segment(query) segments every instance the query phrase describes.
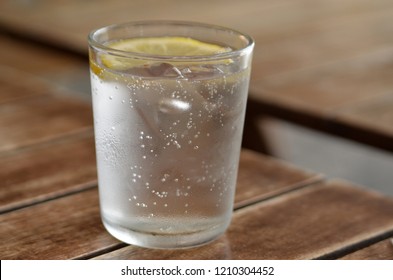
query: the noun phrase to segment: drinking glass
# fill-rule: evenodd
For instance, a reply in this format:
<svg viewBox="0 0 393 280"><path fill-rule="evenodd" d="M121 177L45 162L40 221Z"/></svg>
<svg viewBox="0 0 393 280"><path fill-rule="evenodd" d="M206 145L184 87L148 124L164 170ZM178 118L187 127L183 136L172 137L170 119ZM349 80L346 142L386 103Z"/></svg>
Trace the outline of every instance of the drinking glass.
<svg viewBox="0 0 393 280"><path fill-rule="evenodd" d="M251 60L254 43L250 36L228 28L192 22L154 21L129 23L105 27L89 33L89 45L94 124L101 218L105 227L113 236L126 243L153 248L178 248L196 246L212 240L224 233L230 223L233 205L251 66ZM193 53L167 54L165 40L172 42L171 48L177 48L176 42L190 39L197 50ZM164 42L162 53L150 53L148 45L151 39ZM207 47L220 49L216 54L200 54L200 50ZM142 38L140 50L133 46L127 49L127 44L135 44L135 38Z"/></svg>

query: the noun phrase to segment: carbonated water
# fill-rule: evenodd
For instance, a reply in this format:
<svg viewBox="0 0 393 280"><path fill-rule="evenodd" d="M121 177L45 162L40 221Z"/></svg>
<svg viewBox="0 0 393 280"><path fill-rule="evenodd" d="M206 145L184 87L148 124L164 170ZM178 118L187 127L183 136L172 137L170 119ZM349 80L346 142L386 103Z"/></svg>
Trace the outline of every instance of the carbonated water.
<svg viewBox="0 0 393 280"><path fill-rule="evenodd" d="M100 199L103 222L110 233L124 241L150 247L180 247L196 245L214 238L224 232L230 221L235 189L249 78L249 69L236 71L229 65L209 65L190 67L176 67L168 63L159 63L148 67L141 66L114 72L106 68L101 75L91 72Z"/></svg>

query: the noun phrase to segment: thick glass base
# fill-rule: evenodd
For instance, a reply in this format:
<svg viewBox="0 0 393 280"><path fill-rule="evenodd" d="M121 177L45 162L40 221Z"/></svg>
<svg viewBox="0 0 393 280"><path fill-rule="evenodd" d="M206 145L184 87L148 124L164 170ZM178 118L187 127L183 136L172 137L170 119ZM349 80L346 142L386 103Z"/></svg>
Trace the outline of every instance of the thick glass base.
<svg viewBox="0 0 393 280"><path fill-rule="evenodd" d="M155 233L138 231L120 226L103 219L103 223L108 232L117 239L126 243L142 247L158 249L177 249L195 247L211 242L220 236L224 233L228 225L218 225L202 231L182 233L172 233L174 234L166 233Z"/></svg>

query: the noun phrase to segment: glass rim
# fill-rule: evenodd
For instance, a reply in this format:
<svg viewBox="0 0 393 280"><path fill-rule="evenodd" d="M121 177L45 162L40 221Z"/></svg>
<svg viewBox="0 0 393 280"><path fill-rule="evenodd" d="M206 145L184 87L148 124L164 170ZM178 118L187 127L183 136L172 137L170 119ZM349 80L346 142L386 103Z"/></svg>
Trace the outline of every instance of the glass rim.
<svg viewBox="0 0 393 280"><path fill-rule="evenodd" d="M207 61L228 59L246 54L251 52L255 44L253 38L247 34L234 29L212 24L189 21L163 20L150 20L148 21L132 21L124 23L109 25L92 30L88 35L88 40L89 46L97 50L103 51L107 54L125 58L156 60L189 61ZM213 29L233 34L233 36L237 37L245 42L245 46L241 48L232 50L225 52L208 55L196 55L180 56L158 55L137 52L125 51L112 48L107 46L103 43L98 42L95 37L100 33L119 28L124 28L128 26L165 26L180 26L199 27L207 29Z"/></svg>

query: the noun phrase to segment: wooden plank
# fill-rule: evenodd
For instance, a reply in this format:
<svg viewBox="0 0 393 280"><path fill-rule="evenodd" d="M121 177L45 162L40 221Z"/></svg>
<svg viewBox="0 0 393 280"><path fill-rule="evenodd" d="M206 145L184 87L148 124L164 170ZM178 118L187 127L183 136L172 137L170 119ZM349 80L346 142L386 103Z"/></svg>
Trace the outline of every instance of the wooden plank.
<svg viewBox="0 0 393 280"><path fill-rule="evenodd" d="M13 83L14 85L25 84L25 80L29 80L32 77L43 80L52 85L54 85L58 88L62 88L72 92L86 93L90 93L88 58L84 56L79 56L71 55L67 52L46 46L31 42L20 37L15 37L0 33L0 48L7 51L0 52L1 70L1 76L13 74L13 78L7 79L5 82ZM12 73L3 73L7 70ZM25 93L28 93L32 90L26 90ZM5 78L0 81L4 82ZM1 95L5 94L2 91Z"/></svg>
<svg viewBox="0 0 393 280"><path fill-rule="evenodd" d="M391 143L393 143L393 91L387 88L388 94L374 96L370 98L357 103L350 104L341 109L336 112L336 120L347 124L353 127L359 127L385 135L386 135L392 139Z"/></svg>
<svg viewBox="0 0 393 280"><path fill-rule="evenodd" d="M390 0L352 0L348 1L330 0L315 1L311 4L306 0L289 0L271 1L249 0L241 2L233 0L210 1L201 3L189 0L180 2L173 0L163 0L159 6L154 0L138 0L130 2L115 0L108 3L99 0L86 2L82 2L74 0L63 5L49 2L35 4L20 2L15 3L5 2L0 3L0 17L2 25L15 30L25 35L39 37L85 52L86 35L92 28L129 20L160 19L164 13L167 18L179 20L191 20L208 22L225 25L240 29L247 30L255 35L259 33L266 36L261 38L263 42L271 41L271 38L280 38L303 31L309 33L317 29L320 23L329 22L339 22L380 11L385 11L392 7ZM84 21L74 20L80 18Z"/></svg>
<svg viewBox="0 0 393 280"><path fill-rule="evenodd" d="M68 196L19 210L7 213L0 216L0 234L1 238L0 253L1 259L64 259L76 257L84 254L87 252L91 253L120 243L109 235L104 229L100 220L98 205L98 195L96 189L91 189L74 195Z"/></svg>
<svg viewBox="0 0 393 280"><path fill-rule="evenodd" d="M45 94L45 91L48 87L41 81L14 69L6 66L0 65L0 104L6 102L13 101L22 98ZM18 82L22 80L24 82Z"/></svg>
<svg viewBox="0 0 393 280"><path fill-rule="evenodd" d="M164 251L138 248L133 246L128 246L97 257L97 259L309 259L339 255L340 251L393 230L393 199L384 197L380 194L368 191L340 181L333 181L328 183L321 184L306 188L236 211L229 229L222 238L205 246L187 250L170 250Z"/></svg>
<svg viewBox="0 0 393 280"><path fill-rule="evenodd" d="M357 141L392 151L393 131L393 115L391 114L393 106L392 91L392 74L393 48L389 47L385 49L366 54L344 61L340 61L297 71L268 77L251 85L250 100L261 114L273 115L286 120L304 125Z"/></svg>
<svg viewBox="0 0 393 280"><path fill-rule="evenodd" d="M47 42L53 43L78 52L86 53L86 36L91 30L102 26L128 21L132 18L135 22L136 20L153 19L162 19L162 15L165 14L167 18L182 20L188 19L198 21L209 21L208 18L217 18L223 9L223 5L227 5L227 1L212 1L203 5L197 4L193 1L187 0L181 3L173 0L163 0L158 6L155 0L139 0L131 2L127 1L115 0L110 3L99 1L79 2L81 1L68 1L66 5L54 5L48 1L43 5L35 5L27 6L23 4L19 5L4 3L0 4L0 23L7 28L19 33L23 33L27 36L33 36ZM81 22L73 19L85 19Z"/></svg>
<svg viewBox="0 0 393 280"><path fill-rule="evenodd" d="M391 239L386 239L375 244L369 246L363 249L356 251L341 258L343 260L393 260L393 238L389 238Z"/></svg>
<svg viewBox="0 0 393 280"><path fill-rule="evenodd" d="M287 14L294 13L298 18L291 23L284 19L284 12L276 11L264 17L253 16L254 26L259 29L251 33L256 41L256 46L253 59L252 81L260 80L272 75L276 75L347 59L388 47L393 43L392 39L389 35L391 31L392 25L390 20L393 15L393 8L391 3L387 6L378 6L384 1L368 1L369 10L362 12L361 3L349 3L352 1L339 1L338 5L343 5L342 10L331 7L330 2L318 7L298 8L294 10L287 10ZM329 8L334 10L318 20L314 19L323 11L329 10ZM250 19L243 30L252 30ZM299 19L302 15L301 9L304 15L303 20ZM265 26L264 21L271 23ZM346 4L353 7L345 7Z"/></svg>
<svg viewBox="0 0 393 280"><path fill-rule="evenodd" d="M127 21L131 17L135 20L148 18L157 20L164 13L170 18L203 21L225 25L250 33L257 40L253 62L251 99L259 101L273 109L273 113L287 116L288 120L306 119L311 116L317 127L324 127L326 131L343 134L353 122L331 116L331 111L358 101L374 97L378 92L391 87L390 81L392 67L390 67L392 38L391 34L393 11L393 2L388 0L351 0L343 2L338 0L318 1L312 4L306 0L256 1L212 1L201 4L194 1L183 1L174 8L175 0L165 0L159 6L153 1L137 1L127 2L118 0L98 6L97 1L82 2L78 1L68 1L66 6L47 2L38 5L6 2L0 4L0 23L26 37L40 38L47 42L86 54L86 34L93 28L114 23L114 18L119 22ZM87 71L77 66L75 71L62 70L64 65L70 65L70 69L74 69L65 56L53 55L54 51L48 51L48 59L42 59L44 68L53 69L50 74L43 69L44 76L51 75L64 85L74 85L85 92L89 92ZM20 46L10 54L0 55L9 65L13 63L32 72L35 64L31 53L43 53L43 50L28 51L25 56ZM370 127L366 124L365 128L359 126L361 133L353 133L351 138L358 138L367 133ZM362 54L370 54L369 60L352 63ZM12 50L15 43L8 39L3 45ZM72 20L75 18L84 18L83 22ZM375 140L380 136L379 132L373 135ZM259 111L270 112L263 107ZM294 118L292 112L299 113ZM355 124L363 124L360 119ZM374 66L372 59L377 59ZM226 8L223 14L223 4ZM362 142L377 142L366 140Z"/></svg>
<svg viewBox="0 0 393 280"><path fill-rule="evenodd" d="M78 133L82 131L91 130L93 125L91 105L71 99L63 97L51 95L43 95L12 102L4 103L0 105L0 129L1 133L0 138L0 152L25 146L40 142L54 139L69 134Z"/></svg>
<svg viewBox="0 0 393 280"><path fill-rule="evenodd" d="M393 56L393 48L390 47L385 49L369 53L342 61L333 62L328 64L312 67L294 72L289 72L277 75L267 77L253 84L251 90L251 98L262 101L265 100L282 104L283 107L296 108L300 111L304 111L327 118L334 117L336 111L361 101L366 101L371 98L388 93L392 85L391 78L393 74L392 66Z"/></svg>
<svg viewBox="0 0 393 280"><path fill-rule="evenodd" d="M283 193L321 181L323 177L321 174L317 174L311 171L303 170L288 163L247 150L243 149L239 165L238 182L235 200L235 208L239 208Z"/></svg>
<svg viewBox="0 0 393 280"><path fill-rule="evenodd" d="M118 246L122 246L120 242L115 240L103 229L99 216L97 189L92 189L25 208L0 215L0 237L3 242L0 245L0 259L51 259L78 258L92 256ZM316 175L298 170L299 174L295 175L295 168L289 167L282 163L267 157L262 157L257 161L258 155L249 151L244 151L241 160L241 165L236 196L237 205L245 206L243 200L255 203L254 196L265 197L269 194L279 193L279 189L287 190L294 186L299 187L301 182L308 182ZM261 164L260 168L252 168L245 170L254 162ZM285 185L285 176L288 172L289 186ZM272 173L272 169L281 175ZM257 186L261 187L259 192ZM297 177L299 182L295 182Z"/></svg>
<svg viewBox="0 0 393 280"><path fill-rule="evenodd" d="M5 211L50 199L97 185L97 181L93 133L91 132L84 135L53 141L39 145L35 145L26 149L0 156L0 183L0 213Z"/></svg>

